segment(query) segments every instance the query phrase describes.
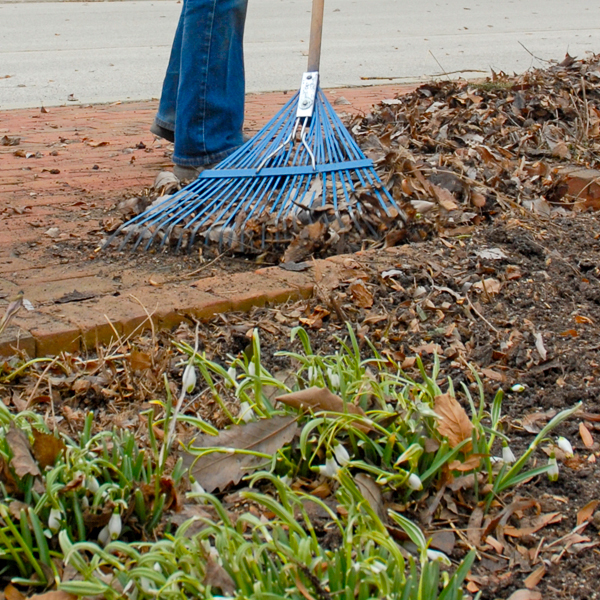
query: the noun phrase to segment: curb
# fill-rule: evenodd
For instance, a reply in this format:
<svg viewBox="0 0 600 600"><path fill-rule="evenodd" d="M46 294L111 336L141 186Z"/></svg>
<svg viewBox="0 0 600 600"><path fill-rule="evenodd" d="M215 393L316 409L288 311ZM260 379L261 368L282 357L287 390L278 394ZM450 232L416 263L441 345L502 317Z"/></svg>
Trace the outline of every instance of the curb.
<svg viewBox="0 0 600 600"><path fill-rule="evenodd" d="M14 324L5 331L0 339L0 355L7 356L24 352L31 358L57 355L63 352L93 351L97 346L110 344L152 328L171 329L187 320L207 320L220 313L235 311L247 312L253 308L273 304L279 304L311 297L315 286L313 277L305 273L290 273L278 267L269 267L250 272L204 278L190 284L165 287L144 286L135 289L135 294L124 297L110 295L61 307L43 307L31 313L20 312L14 319ZM326 259L318 262L326 263L329 269L335 268L333 263Z"/></svg>
<svg viewBox="0 0 600 600"><path fill-rule="evenodd" d="M317 286L327 288L331 281L352 281L367 269L385 270L397 265L398 260L406 250L401 247L391 247L384 250L372 250L314 260L306 272L287 271L277 266L233 274L208 277L189 283L162 287L150 285L136 288L135 295L123 296L108 295L70 305L66 308L53 306L45 307L28 314L19 313L0 339L0 355L9 356L19 352L25 353L31 358L51 356L66 352L94 351L98 346L117 342L121 343L129 337L153 328L160 330L172 329L185 321L208 320L220 313L233 312L247 312L254 308L311 298Z"/></svg>

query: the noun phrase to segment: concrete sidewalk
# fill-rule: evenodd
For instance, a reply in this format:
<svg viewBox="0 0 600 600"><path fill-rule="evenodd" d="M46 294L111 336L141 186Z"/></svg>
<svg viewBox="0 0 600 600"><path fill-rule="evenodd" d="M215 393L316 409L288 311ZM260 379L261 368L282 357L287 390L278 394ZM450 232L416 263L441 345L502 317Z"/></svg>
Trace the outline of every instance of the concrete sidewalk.
<svg viewBox="0 0 600 600"><path fill-rule="evenodd" d="M146 310L154 312L154 323L160 327L171 327L189 315L204 317L219 311L248 308L252 305L306 295L312 291L311 275L286 272L276 267L255 276L256 264L237 261L238 274L224 274L217 266L203 265L198 256L168 256L150 253L100 253L96 251L121 200L139 195L151 186L158 171L172 165L168 157L172 146L148 133L156 108L156 101L75 107L12 110L0 113L0 138L20 138L19 146L0 145L0 160L2 164L0 225L0 315L11 297L22 289L36 310L22 310L0 339L0 354L12 354L17 347L31 356L54 354L64 350L92 349L118 335L127 335L147 320ZM368 113L372 105L414 87L381 86L328 91L329 98L341 113ZM257 131L290 97L282 93L248 95L246 125L249 133Z"/></svg>
<svg viewBox="0 0 600 600"><path fill-rule="evenodd" d="M515 0L507 3L496 0L422 0L413 3L396 0L326 0L321 75L324 88L384 83L386 79L399 83L428 80L437 75L480 77L493 71L521 72L552 59L562 60L566 52L581 58L588 52L600 52L600 3L590 0L567 3L562 0ZM158 98L181 6L178 0L102 2L26 2L7 4L0 1L0 109L131 100ZM297 89L306 66L311 0L250 0L248 7L245 48L248 93Z"/></svg>

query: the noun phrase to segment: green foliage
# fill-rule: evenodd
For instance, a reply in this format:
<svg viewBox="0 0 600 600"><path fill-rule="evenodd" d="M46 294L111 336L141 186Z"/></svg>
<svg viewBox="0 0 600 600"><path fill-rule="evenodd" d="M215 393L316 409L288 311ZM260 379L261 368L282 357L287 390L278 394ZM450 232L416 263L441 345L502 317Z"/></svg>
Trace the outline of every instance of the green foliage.
<svg viewBox="0 0 600 600"><path fill-rule="evenodd" d="M365 600L376 597L412 600L461 600L461 587L474 558L474 552L467 556L453 576L440 571L439 561L428 560L424 539L420 549L420 558L417 564L411 559L408 566L403 554L381 521L365 501L349 473L344 470L336 498L345 509L346 516L342 519L318 499L294 492L278 478L268 473L256 474L252 483L271 483L278 498L253 491L243 492L243 498L275 516L269 520L260 519L250 512L240 515L234 524L217 498L203 493L202 499L212 505L220 517L218 523L198 516L204 526L199 533L188 537L187 533L193 522L183 524L174 535L154 544L133 544L111 543L103 549L87 543L71 544L65 535L61 535L61 543L66 559L84 578L84 582L61 583L60 589L75 594L102 594L106 599L120 598L124 592L135 593L138 600L157 597L168 599L196 597L211 598L215 595L254 599L285 597L300 600L306 597L301 590L306 590L315 597L330 597ZM318 539L304 503L308 500L320 504L331 520L333 537L337 542L328 547ZM96 575L100 570L107 575L102 582Z"/></svg>
<svg viewBox="0 0 600 600"><path fill-rule="evenodd" d="M64 435L52 464L41 469L32 453L32 437L36 431L45 436L43 443L48 444L52 437L42 419L32 412L23 412L14 417L0 402L0 459L7 467L9 475L0 484L0 572L19 572L16 582L28 585L44 585L59 578L54 559L61 554L58 545L58 531L70 539L82 541L98 539L103 543L121 537L133 537L152 532L161 520L166 497L161 485L163 475L158 458L160 450L157 445L152 452L141 449L133 433L122 428L91 435L94 413L88 414L78 443ZM40 474L26 474L19 477L14 466L15 459L24 463ZM180 463L170 477L176 486L183 475ZM152 501L141 489L155 488ZM148 415L149 431L152 431L153 419L151 410ZM16 435L23 443L10 445Z"/></svg>

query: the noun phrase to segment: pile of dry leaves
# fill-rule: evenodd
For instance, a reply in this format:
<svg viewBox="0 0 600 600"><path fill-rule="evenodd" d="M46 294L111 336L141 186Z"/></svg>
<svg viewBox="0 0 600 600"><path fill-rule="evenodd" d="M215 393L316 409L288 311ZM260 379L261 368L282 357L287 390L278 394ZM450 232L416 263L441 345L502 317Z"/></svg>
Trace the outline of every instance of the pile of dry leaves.
<svg viewBox="0 0 600 600"><path fill-rule="evenodd" d="M597 166L600 146L600 57L595 55L585 60L576 60L568 55L562 62L514 76L496 74L487 82L445 81L425 84L411 94L384 101L368 116L355 123L352 128L369 157L375 161L393 192L415 224L424 220L434 232L448 229L465 233L485 216L518 204L546 216L555 210L598 208L596 198L590 198L590 189L577 189L575 198L570 180L574 167L591 169Z"/></svg>

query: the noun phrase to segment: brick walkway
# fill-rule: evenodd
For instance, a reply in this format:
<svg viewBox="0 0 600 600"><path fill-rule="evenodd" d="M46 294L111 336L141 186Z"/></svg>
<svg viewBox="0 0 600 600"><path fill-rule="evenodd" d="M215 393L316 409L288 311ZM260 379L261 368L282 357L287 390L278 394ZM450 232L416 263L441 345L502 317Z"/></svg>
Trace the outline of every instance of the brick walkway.
<svg viewBox="0 0 600 600"><path fill-rule="evenodd" d="M0 146L0 315L11 296L22 289L36 310L20 312L0 339L0 354L12 354L17 347L33 357L94 346L118 335L127 335L147 319L146 310L152 311L156 325L169 328L188 313L202 318L219 311L248 308L253 304L311 294L310 275L286 272L276 267L263 272L260 286L252 272L197 280L185 274L185 258L176 264L181 276L174 278L173 268L156 256L104 256L90 250L90 240L100 239L103 219L108 218L118 201L150 187L157 172L172 166L167 154L170 146L147 131L156 110L156 101L90 106L51 107L46 113L36 109L0 111L0 137L21 137L19 146ZM331 102L343 97L348 101L335 104L340 113L368 113L374 103L413 90L414 86L388 86L342 89L327 92ZM246 125L248 133L256 132L290 98L284 93L248 95Z"/></svg>

